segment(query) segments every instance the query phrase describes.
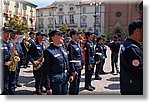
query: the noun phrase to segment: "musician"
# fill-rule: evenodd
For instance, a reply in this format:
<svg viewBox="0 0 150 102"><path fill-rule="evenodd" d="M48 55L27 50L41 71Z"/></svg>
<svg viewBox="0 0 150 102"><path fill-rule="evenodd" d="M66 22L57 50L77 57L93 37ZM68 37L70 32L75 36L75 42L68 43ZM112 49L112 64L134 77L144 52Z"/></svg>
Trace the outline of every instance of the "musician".
<svg viewBox="0 0 150 102"><path fill-rule="evenodd" d="M63 47L61 46L62 34L60 31L54 30L52 31L51 31L49 35L51 38L53 42L44 52L44 58L45 60L43 64L44 78L45 86L47 90L47 94L49 95L53 94L54 95L65 95L67 94L68 86L68 57L67 53Z"/></svg>
<svg viewBox="0 0 150 102"><path fill-rule="evenodd" d="M46 47L44 43L42 42L44 37L44 34L41 32L37 32L36 34L36 38L34 44L33 42L29 48L28 55L29 53L29 58L31 62L33 65L33 72L35 80L35 84L36 94L38 95L42 95L42 90L41 92L42 86L42 64L44 61L43 55L43 51L44 51Z"/></svg>
<svg viewBox="0 0 150 102"><path fill-rule="evenodd" d="M3 79L2 81L4 82L1 82L3 86L2 91L2 95L13 95L15 94L15 90L16 86L15 83L16 85L15 80L15 71L10 71L10 67L13 63L10 58L12 53L11 52L12 47L13 49L13 45L10 41L10 33L14 31L9 28L5 27L3 27L2 30L2 41L1 50L3 54L2 55L3 64L2 62L3 70L1 71L3 71L2 75L3 73Z"/></svg>

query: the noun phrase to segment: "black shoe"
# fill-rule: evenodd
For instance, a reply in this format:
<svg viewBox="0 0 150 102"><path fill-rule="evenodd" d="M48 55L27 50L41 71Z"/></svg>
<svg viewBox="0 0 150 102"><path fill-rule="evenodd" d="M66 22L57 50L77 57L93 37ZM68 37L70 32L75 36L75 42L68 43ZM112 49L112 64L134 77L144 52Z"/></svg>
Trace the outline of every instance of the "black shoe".
<svg viewBox="0 0 150 102"><path fill-rule="evenodd" d="M22 86L18 81L16 84L17 87L22 87Z"/></svg>
<svg viewBox="0 0 150 102"><path fill-rule="evenodd" d="M99 77L95 77L95 80L101 80L103 78Z"/></svg>
<svg viewBox="0 0 150 102"><path fill-rule="evenodd" d="M38 95L42 95L42 93L40 89L39 89L37 90L36 91L37 96Z"/></svg>
<svg viewBox="0 0 150 102"><path fill-rule="evenodd" d="M95 89L95 87L91 85L90 86L94 91Z"/></svg>
<svg viewBox="0 0 150 102"><path fill-rule="evenodd" d="M46 93L47 92L44 86L43 88L42 86L41 91L41 92Z"/></svg>
<svg viewBox="0 0 150 102"><path fill-rule="evenodd" d="M85 87L85 89L89 91L93 91L93 88L89 87Z"/></svg>
<svg viewBox="0 0 150 102"><path fill-rule="evenodd" d="M117 70L117 73L120 74L119 70Z"/></svg>

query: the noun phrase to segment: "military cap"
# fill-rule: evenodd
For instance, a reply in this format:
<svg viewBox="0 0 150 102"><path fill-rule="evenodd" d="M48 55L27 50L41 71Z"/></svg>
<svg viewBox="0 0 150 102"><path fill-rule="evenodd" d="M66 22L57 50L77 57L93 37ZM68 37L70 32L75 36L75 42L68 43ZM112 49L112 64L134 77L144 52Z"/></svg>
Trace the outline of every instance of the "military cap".
<svg viewBox="0 0 150 102"><path fill-rule="evenodd" d="M56 30L52 30L49 34L49 37L51 37L55 35L63 35L64 33L60 31Z"/></svg>
<svg viewBox="0 0 150 102"><path fill-rule="evenodd" d="M42 32L36 32L36 36L42 35L40 36L44 36L46 35Z"/></svg>
<svg viewBox="0 0 150 102"><path fill-rule="evenodd" d="M29 33L29 35L34 34L36 33L32 31Z"/></svg>
<svg viewBox="0 0 150 102"><path fill-rule="evenodd" d="M141 20L133 20L129 25L128 29L130 30L133 29L139 28L143 28L143 21Z"/></svg>
<svg viewBox="0 0 150 102"><path fill-rule="evenodd" d="M2 31L5 32L14 32L12 31L14 30L9 27L2 27Z"/></svg>
<svg viewBox="0 0 150 102"><path fill-rule="evenodd" d="M88 36L95 34L92 32L86 32L85 35L86 37L90 37Z"/></svg>
<svg viewBox="0 0 150 102"><path fill-rule="evenodd" d="M82 34L82 32L78 32L75 30L71 30L70 32L70 36L73 35L78 34Z"/></svg>

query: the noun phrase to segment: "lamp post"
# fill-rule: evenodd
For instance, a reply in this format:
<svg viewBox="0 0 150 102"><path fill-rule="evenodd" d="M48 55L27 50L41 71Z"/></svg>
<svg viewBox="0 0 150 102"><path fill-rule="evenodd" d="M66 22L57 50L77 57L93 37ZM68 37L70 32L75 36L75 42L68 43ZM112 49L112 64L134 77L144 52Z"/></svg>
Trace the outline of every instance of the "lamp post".
<svg viewBox="0 0 150 102"><path fill-rule="evenodd" d="M95 9L94 16L94 33L98 33L96 31L96 21L97 13L96 15L97 11L97 8L95 8L99 5L101 5L101 2L95 2L97 1L90 3L90 5L94 5ZM101 20L101 17L100 18ZM100 27L100 29L101 29L101 28Z"/></svg>
<svg viewBox="0 0 150 102"><path fill-rule="evenodd" d="M81 8L82 2L79 2L80 10L80 29L81 27Z"/></svg>
<svg viewBox="0 0 150 102"><path fill-rule="evenodd" d="M101 33L101 23L102 25L101 20L101 6L102 2L99 2L100 9L99 13L100 11L100 35Z"/></svg>

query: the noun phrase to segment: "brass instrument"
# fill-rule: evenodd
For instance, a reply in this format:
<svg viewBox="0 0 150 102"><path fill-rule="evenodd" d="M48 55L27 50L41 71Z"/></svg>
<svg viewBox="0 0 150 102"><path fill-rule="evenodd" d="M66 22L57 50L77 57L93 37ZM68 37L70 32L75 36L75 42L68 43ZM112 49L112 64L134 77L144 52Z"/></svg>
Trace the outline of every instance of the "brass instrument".
<svg viewBox="0 0 150 102"><path fill-rule="evenodd" d="M43 64L44 60L43 54L42 52L42 56L36 61L41 62L37 65L34 65L33 63L33 68L35 71L39 69L39 67L40 69Z"/></svg>
<svg viewBox="0 0 150 102"><path fill-rule="evenodd" d="M12 71L16 71L16 69L17 65L20 60L20 58L19 57L15 55L16 45L17 44L13 44L13 48L12 48L10 60L12 61L11 67L10 65L9 70Z"/></svg>

